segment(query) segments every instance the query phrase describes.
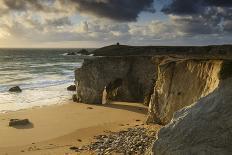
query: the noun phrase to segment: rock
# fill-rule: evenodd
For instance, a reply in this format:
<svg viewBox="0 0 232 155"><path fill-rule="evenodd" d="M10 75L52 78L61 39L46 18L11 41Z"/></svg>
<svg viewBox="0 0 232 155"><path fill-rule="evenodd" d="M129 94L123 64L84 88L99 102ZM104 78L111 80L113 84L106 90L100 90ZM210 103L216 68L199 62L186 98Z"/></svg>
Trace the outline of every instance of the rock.
<svg viewBox="0 0 232 155"><path fill-rule="evenodd" d="M68 149L72 150L76 150L80 148L73 146Z"/></svg>
<svg viewBox="0 0 232 155"><path fill-rule="evenodd" d="M8 90L11 92L22 92L22 89L18 86L16 86L11 88Z"/></svg>
<svg viewBox="0 0 232 155"><path fill-rule="evenodd" d="M100 153L105 154L111 154L118 153L123 154L127 153L134 154L140 152L141 155L145 150L151 146L153 141L155 140L155 136L151 136L151 139L150 136L150 132L152 133L155 131L149 131L148 129L144 128L129 128L128 130L116 132L112 132L108 135L100 135L95 137L96 141L87 146L87 150L91 150L91 151ZM147 141L143 142L141 140L141 136L147 138Z"/></svg>
<svg viewBox="0 0 232 155"><path fill-rule="evenodd" d="M155 66L152 61L152 57L144 57L123 57L107 58L103 57L92 59L86 59L81 67L75 71L75 79L77 87L77 94L80 101L84 103L97 104L102 104L102 96L105 86L107 89L107 99L110 101L140 102L143 102L145 97L153 86L155 69Z"/></svg>
<svg viewBox="0 0 232 155"><path fill-rule="evenodd" d="M218 87L219 79L219 74L223 61L219 60L180 60L166 57L162 59L156 59L157 67L157 71L156 75L157 79L154 89L154 93L152 94L149 107L149 111L147 123L156 123L164 125L170 122L173 116L174 112L179 110L194 103L199 99L209 94Z"/></svg>
<svg viewBox="0 0 232 155"><path fill-rule="evenodd" d="M67 55L77 55L77 53L75 52L68 52Z"/></svg>
<svg viewBox="0 0 232 155"><path fill-rule="evenodd" d="M11 127L18 126L25 126L31 124L29 120L27 119L11 119L9 123L10 128Z"/></svg>
<svg viewBox="0 0 232 155"><path fill-rule="evenodd" d="M86 49L82 49L76 53L84 55L89 55L89 53Z"/></svg>
<svg viewBox="0 0 232 155"><path fill-rule="evenodd" d="M191 106L184 108L180 111L176 112L171 122L159 131L158 138L155 142L153 147L153 151L155 155L181 155L194 154L209 155L216 154L223 155L232 154L232 112L232 77L226 79L221 81L219 87L214 92L207 96L201 99L195 104Z"/></svg>
<svg viewBox="0 0 232 155"><path fill-rule="evenodd" d="M74 85L69 85L71 86L67 87L67 90L70 91L76 91L76 86Z"/></svg>
<svg viewBox="0 0 232 155"><path fill-rule="evenodd" d="M78 102L78 99L76 94L73 94L72 97L73 102Z"/></svg>

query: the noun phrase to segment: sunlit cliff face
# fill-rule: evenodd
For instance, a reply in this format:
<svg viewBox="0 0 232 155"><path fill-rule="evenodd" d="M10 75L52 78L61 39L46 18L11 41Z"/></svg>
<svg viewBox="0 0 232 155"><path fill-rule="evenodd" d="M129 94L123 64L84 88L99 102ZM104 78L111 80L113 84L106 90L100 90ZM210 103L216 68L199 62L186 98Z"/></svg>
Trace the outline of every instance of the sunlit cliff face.
<svg viewBox="0 0 232 155"><path fill-rule="evenodd" d="M232 29L232 3L227 0L216 1L208 0L185 0L184 2L180 0L123 0L22 0L18 1L14 0L0 0L0 47L97 47L117 42L121 42L126 44L143 45L190 45L213 44L222 44L231 43L232 39L231 35Z"/></svg>

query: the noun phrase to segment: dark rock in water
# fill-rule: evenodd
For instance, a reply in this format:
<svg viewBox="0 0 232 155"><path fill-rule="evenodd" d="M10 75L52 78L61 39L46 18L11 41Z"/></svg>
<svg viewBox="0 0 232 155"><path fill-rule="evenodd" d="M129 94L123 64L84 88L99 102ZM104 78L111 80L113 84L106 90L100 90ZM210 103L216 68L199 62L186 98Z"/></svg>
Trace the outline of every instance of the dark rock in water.
<svg viewBox="0 0 232 155"><path fill-rule="evenodd" d="M14 126L25 126L31 124L29 120L27 119L11 119L9 123L9 126L13 127Z"/></svg>
<svg viewBox="0 0 232 155"><path fill-rule="evenodd" d="M71 86L67 87L67 90L70 91L76 91L76 86L74 85L69 85Z"/></svg>
<svg viewBox="0 0 232 155"><path fill-rule="evenodd" d="M67 55L76 55L78 53L72 52L68 52Z"/></svg>
<svg viewBox="0 0 232 155"><path fill-rule="evenodd" d="M73 94L72 98L73 102L78 102L78 98L77 98L76 94Z"/></svg>
<svg viewBox="0 0 232 155"><path fill-rule="evenodd" d="M11 92L22 92L22 89L18 86L16 86L11 88L8 90Z"/></svg>
<svg viewBox="0 0 232 155"><path fill-rule="evenodd" d="M89 55L89 52L85 49L83 49L79 51L78 54L87 55Z"/></svg>

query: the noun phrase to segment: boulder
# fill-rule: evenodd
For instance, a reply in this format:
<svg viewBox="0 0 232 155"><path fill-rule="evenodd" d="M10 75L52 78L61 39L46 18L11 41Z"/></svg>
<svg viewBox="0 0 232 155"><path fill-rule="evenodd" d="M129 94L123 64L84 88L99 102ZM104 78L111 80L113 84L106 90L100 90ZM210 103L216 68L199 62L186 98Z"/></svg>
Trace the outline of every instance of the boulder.
<svg viewBox="0 0 232 155"><path fill-rule="evenodd" d="M232 112L232 77L226 79L221 81L219 86L214 92L207 96L201 99L195 104L176 112L171 122L160 130L158 134L158 138L155 142L153 146L153 154L158 155L186 155L190 154L203 155L213 155L211 154L223 155L232 154Z"/></svg>
<svg viewBox="0 0 232 155"><path fill-rule="evenodd" d="M18 86L16 86L11 88L8 90L11 92L22 92L22 89Z"/></svg>
<svg viewBox="0 0 232 155"><path fill-rule="evenodd" d="M76 91L76 86L74 85L69 85L71 86L67 87L67 90L70 91Z"/></svg>
<svg viewBox="0 0 232 155"><path fill-rule="evenodd" d="M25 126L31 124L29 120L27 119L11 119L9 123L10 128L11 127L18 126Z"/></svg>

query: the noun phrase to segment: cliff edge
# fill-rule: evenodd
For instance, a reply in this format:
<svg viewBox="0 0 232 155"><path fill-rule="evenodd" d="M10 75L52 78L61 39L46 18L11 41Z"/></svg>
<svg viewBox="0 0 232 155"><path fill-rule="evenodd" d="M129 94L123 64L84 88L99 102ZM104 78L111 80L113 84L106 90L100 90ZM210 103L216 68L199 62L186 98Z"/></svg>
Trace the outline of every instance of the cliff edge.
<svg viewBox="0 0 232 155"><path fill-rule="evenodd" d="M232 147L231 149L232 141L232 112L231 114L232 106L232 91L231 87L232 79L232 63L225 62L222 68L219 87L209 95L199 100L196 104L186 107L181 110L176 112L171 122L160 130L158 134L158 139L154 142L153 153L156 155L173 155L196 154L201 154L206 155L219 154L228 155L232 153Z"/></svg>

